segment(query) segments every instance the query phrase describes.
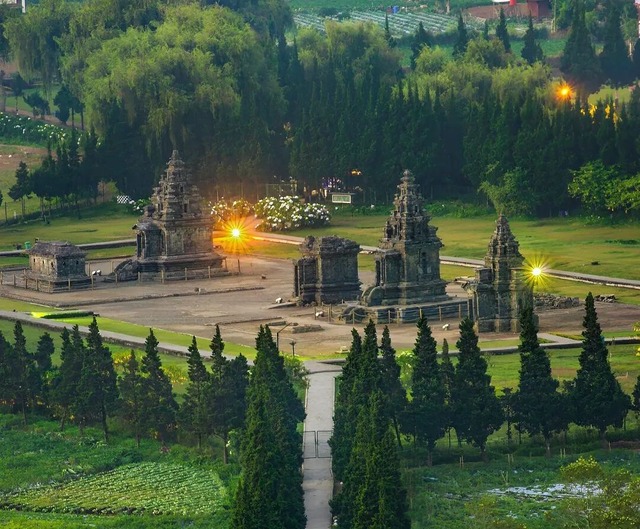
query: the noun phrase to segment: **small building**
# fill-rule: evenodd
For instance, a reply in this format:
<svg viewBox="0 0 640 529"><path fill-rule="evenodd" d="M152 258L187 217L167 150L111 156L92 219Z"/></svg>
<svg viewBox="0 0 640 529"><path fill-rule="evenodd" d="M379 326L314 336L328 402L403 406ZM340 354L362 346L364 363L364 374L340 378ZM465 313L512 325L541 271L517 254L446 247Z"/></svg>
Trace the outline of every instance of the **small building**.
<svg viewBox="0 0 640 529"><path fill-rule="evenodd" d="M36 290L52 292L57 291L89 287L92 279L86 274L85 267L86 253L76 246L66 241L38 241L28 252L30 269L25 274L25 287Z"/></svg>
<svg viewBox="0 0 640 529"><path fill-rule="evenodd" d="M424 210L424 202L411 171L405 170L394 199L394 209L386 223L375 259L376 273L375 284L366 289L362 297L362 304L368 306L384 306L420 304L448 299L445 293L446 282L441 279L439 253L442 243L436 234L437 228L429 225L429 217Z"/></svg>
<svg viewBox="0 0 640 529"><path fill-rule="evenodd" d="M164 279L196 277L204 277L228 273L224 257L213 250L213 223L210 213L203 207L204 202L196 185L192 183L190 173L180 158L178 151L174 150L165 171L151 197L151 203L146 207L143 215L134 227L136 234L136 257L118 266L114 272L118 281L160 278Z"/></svg>
<svg viewBox="0 0 640 529"><path fill-rule="evenodd" d="M485 258L485 266L475 270L475 279L466 286L467 291L472 298L473 318L478 332L519 332L520 328L519 319L521 310L526 306L533 306L533 290L527 272L523 267L524 259L519 250L519 244L512 233L507 218L501 214L496 222L496 228L490 240Z"/></svg>
<svg viewBox="0 0 640 529"><path fill-rule="evenodd" d="M294 294L302 304L320 303L335 304L359 299L361 292L357 259L360 247L355 241L333 236L317 238L309 235L300 246L303 257L294 262Z"/></svg>

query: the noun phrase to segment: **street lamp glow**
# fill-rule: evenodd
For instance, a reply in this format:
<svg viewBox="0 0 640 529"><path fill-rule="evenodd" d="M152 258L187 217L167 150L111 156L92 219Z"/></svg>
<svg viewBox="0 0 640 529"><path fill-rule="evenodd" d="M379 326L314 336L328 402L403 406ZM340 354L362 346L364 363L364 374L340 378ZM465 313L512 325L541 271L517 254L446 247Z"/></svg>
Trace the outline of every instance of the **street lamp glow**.
<svg viewBox="0 0 640 529"><path fill-rule="evenodd" d="M231 231L231 235L232 237L237 239L240 238L241 234L241 230L238 228L233 228Z"/></svg>

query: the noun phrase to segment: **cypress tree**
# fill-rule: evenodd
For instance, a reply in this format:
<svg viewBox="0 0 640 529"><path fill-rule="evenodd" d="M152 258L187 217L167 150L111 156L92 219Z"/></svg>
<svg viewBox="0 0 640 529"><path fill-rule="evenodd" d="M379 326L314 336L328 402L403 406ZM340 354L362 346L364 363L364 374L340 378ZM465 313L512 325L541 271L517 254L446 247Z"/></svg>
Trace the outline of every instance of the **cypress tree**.
<svg viewBox="0 0 640 529"><path fill-rule="evenodd" d="M412 40L411 45L411 56L410 61L411 69L415 70L416 65L416 61L422 50L425 46L430 48L433 44L433 41L431 37L424 27L422 21L420 21Z"/></svg>
<svg viewBox="0 0 640 529"><path fill-rule="evenodd" d="M636 413L640 413L640 375L638 375L632 394L632 406Z"/></svg>
<svg viewBox="0 0 640 529"><path fill-rule="evenodd" d="M465 54L468 44L469 40L468 35L464 21L462 15L460 11L457 26L457 33L456 40L454 44L453 52L453 56L456 58L463 56Z"/></svg>
<svg viewBox="0 0 640 529"><path fill-rule="evenodd" d="M60 430L64 431L65 426L70 410L74 410L77 402L78 394L78 384L80 379L85 353L84 343L80 335L78 326L76 324L70 334L67 328L63 329L61 336L62 341L60 358L61 360L60 365L52 384L52 398L55 404L61 408L60 417Z"/></svg>
<svg viewBox="0 0 640 529"><path fill-rule="evenodd" d="M511 47L510 42L504 10L500 8L499 22L496 28L496 36L502 43L506 52L509 53L511 52Z"/></svg>
<svg viewBox="0 0 640 529"><path fill-rule="evenodd" d="M408 416L409 420L408 431L414 435L418 442L426 445L428 453L427 465L432 467L432 453L436 443L444 434L447 424L447 416L445 402L445 389L444 382L437 359L436 341L432 336L430 327L425 317L418 320L418 333L413 351L414 361L412 377L412 399L409 405Z"/></svg>
<svg viewBox="0 0 640 529"><path fill-rule="evenodd" d="M542 61L544 57L542 49L536 40L532 17L530 13L528 27L523 38L524 45L521 54L522 58L530 65L533 65L535 62Z"/></svg>
<svg viewBox="0 0 640 529"><path fill-rule="evenodd" d="M8 399L13 405L14 410L19 411L22 415L24 424L27 424L27 412L40 385L38 374L33 356L27 351L25 338L21 322L17 320L14 325L14 342L12 347L5 348L4 359L7 376L3 383L6 387Z"/></svg>
<svg viewBox="0 0 640 529"><path fill-rule="evenodd" d="M515 416L521 431L525 431L531 435L541 434L544 438L547 456L550 456L550 443L552 432L563 430L561 407L561 398L558 392L559 382L552 377L550 361L544 349L539 345L532 307L525 307L522 311L520 317L520 324L521 328L519 349L521 361L518 390L515 400Z"/></svg>
<svg viewBox="0 0 640 529"><path fill-rule="evenodd" d="M631 404L630 398L622 390L611 369L608 359L608 352L597 317L593 296L590 292L585 299L585 311L582 351L579 357L579 368L575 377L572 392L572 399L575 411L575 422L579 425L597 428L601 439L604 443L607 426L621 427Z"/></svg>
<svg viewBox="0 0 640 529"><path fill-rule="evenodd" d="M459 354L452 396L453 405L452 422L459 439L467 441L480 448L483 460L487 460L486 451L486 442L489 435L501 427L503 420L502 410L494 388L491 384L491 378L487 373L487 362L482 356L478 344L478 338L473 328L473 321L466 317L460 324L460 338L456 343Z"/></svg>
<svg viewBox="0 0 640 529"><path fill-rule="evenodd" d="M151 328L145 343L145 352L143 357L141 370L144 377L143 406L143 419L142 426L144 430L155 432L162 443L166 443L175 429L178 406L173 393L171 382L163 370L158 350L158 342Z"/></svg>
<svg viewBox="0 0 640 529"><path fill-rule="evenodd" d="M37 379L40 383L40 387L36 389L38 394L42 400L46 408L49 404L49 393L51 380L50 379L53 367L52 360L52 356L55 350L54 342L50 334L46 332L40 336L34 357L37 371Z"/></svg>
<svg viewBox="0 0 640 529"><path fill-rule="evenodd" d="M455 368L451 360L449 353L449 345L447 339L443 339L442 352L442 356L440 366L440 370L443 382L445 393L445 402L447 422L446 425L446 431L448 435L448 443L450 448L451 446L452 410L453 403L452 396L455 378Z"/></svg>
<svg viewBox="0 0 640 529"><path fill-rule="evenodd" d="M10 352L11 345L0 330L0 402L6 402L11 400L11 394L10 387L8 383L10 379L10 370L8 362L11 357L11 350Z"/></svg>
<svg viewBox="0 0 640 529"><path fill-rule="evenodd" d="M224 357L223 353L225 345L221 335L219 325L216 324L215 333L210 344L211 357L212 365L211 369L214 376L220 376L228 360Z"/></svg>
<svg viewBox="0 0 640 529"><path fill-rule="evenodd" d="M407 405L407 400L406 391L402 385L400 378L401 369L396 360L396 352L392 345L388 326L384 327L380 348L382 355L380 362L382 389L389 407L389 415L392 421L396 435L398 446L401 446L401 441L399 429L399 416Z"/></svg>
<svg viewBox="0 0 640 529"><path fill-rule="evenodd" d="M285 371L282 357L278 353L269 328L261 326L256 341L257 354L249 384L247 416L241 451L242 474L238 485L231 527L235 529L261 529L265 527L277 529L303 529L306 523L300 466L302 462L301 437L296 430L298 422L304 419L304 410L300 401L295 405L291 399L296 397Z"/></svg>
<svg viewBox="0 0 640 529"><path fill-rule="evenodd" d="M620 12L617 6L614 2L606 2L606 18L604 34L604 43L602 51L599 56L601 68L605 77L611 80L614 85L619 86L630 82L633 78L633 70L632 65L622 33Z"/></svg>
<svg viewBox="0 0 640 529"><path fill-rule="evenodd" d="M601 73L586 23L584 6L582 0L575 0L574 11L571 28L561 59L560 68L573 84L578 86L579 92L587 93L598 85Z"/></svg>
<svg viewBox="0 0 640 529"><path fill-rule="evenodd" d="M136 357L135 352L131 350L129 357L124 365L122 374L118 379L118 385L120 396L120 401L119 414L126 423L130 425L135 437L137 447L140 448L142 415L143 410L142 403L144 392L144 383L140 371L140 367Z"/></svg>
<svg viewBox="0 0 640 529"><path fill-rule="evenodd" d="M338 527L352 529L409 529L410 523L407 513L408 508L405 489L402 485L399 469L399 462L394 439L386 409L385 397L379 389L370 395L367 405L362 408L357 425L353 452L345 480L343 491L339 498L340 509L338 516Z"/></svg>
<svg viewBox="0 0 640 529"><path fill-rule="evenodd" d="M210 430L210 426L208 404L210 388L210 378L198 349L195 336L192 336L192 342L188 349L188 360L187 358L189 384L187 387L181 411L181 418L186 430L196 435L199 450L202 445L202 438L208 434Z"/></svg>
<svg viewBox="0 0 640 529"><path fill-rule="evenodd" d="M116 374L110 350L104 345L98 327L95 316L89 327L89 334L86 341L86 351L78 384L77 410L82 426L95 419L99 420L103 430L105 441L108 441L109 435L107 420L109 415L114 408L118 397Z"/></svg>

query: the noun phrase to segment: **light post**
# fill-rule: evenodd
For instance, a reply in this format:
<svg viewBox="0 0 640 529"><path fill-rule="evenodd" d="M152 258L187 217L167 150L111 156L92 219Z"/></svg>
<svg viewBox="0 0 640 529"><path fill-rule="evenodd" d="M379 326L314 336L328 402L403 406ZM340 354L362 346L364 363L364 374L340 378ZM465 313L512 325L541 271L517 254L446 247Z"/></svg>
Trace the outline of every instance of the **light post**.
<svg viewBox="0 0 640 529"><path fill-rule="evenodd" d="M292 357L295 357L295 346L297 342L295 340L291 340L290 343L290 344L292 347Z"/></svg>
<svg viewBox="0 0 640 529"><path fill-rule="evenodd" d="M283 327L276 332L276 345L278 352L280 352L279 345L279 336L281 332L289 326L292 325L293 322L287 322Z"/></svg>

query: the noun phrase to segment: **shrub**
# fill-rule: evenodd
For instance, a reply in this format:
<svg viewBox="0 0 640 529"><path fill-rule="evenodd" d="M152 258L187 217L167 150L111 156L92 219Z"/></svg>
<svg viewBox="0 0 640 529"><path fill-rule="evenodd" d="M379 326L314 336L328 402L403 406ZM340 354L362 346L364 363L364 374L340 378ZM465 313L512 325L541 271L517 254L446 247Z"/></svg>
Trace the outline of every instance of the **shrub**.
<svg viewBox="0 0 640 529"><path fill-rule="evenodd" d="M325 205L310 203L303 203L298 197L290 196L283 197L268 197L259 201L255 206L255 214L262 221L257 228L263 231L282 231L307 227L325 226L329 224L330 220L330 215L328 210Z"/></svg>

